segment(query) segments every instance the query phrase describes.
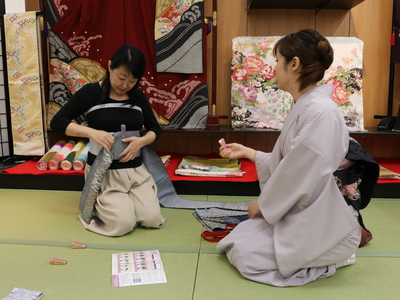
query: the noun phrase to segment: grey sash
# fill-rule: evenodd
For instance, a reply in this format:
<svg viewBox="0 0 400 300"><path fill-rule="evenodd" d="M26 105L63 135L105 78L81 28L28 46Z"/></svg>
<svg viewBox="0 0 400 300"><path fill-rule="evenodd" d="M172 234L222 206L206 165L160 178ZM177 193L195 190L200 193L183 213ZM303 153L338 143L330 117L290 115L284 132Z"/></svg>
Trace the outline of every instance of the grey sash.
<svg viewBox="0 0 400 300"><path fill-rule="evenodd" d="M184 199L177 194L164 165L162 161L158 155L150 146L142 147L142 154L143 162L147 169L152 175L157 185L159 202L163 207L170 208L192 209L216 207L235 210L247 210L249 202L246 201L242 202L228 203L218 202L200 201Z"/></svg>

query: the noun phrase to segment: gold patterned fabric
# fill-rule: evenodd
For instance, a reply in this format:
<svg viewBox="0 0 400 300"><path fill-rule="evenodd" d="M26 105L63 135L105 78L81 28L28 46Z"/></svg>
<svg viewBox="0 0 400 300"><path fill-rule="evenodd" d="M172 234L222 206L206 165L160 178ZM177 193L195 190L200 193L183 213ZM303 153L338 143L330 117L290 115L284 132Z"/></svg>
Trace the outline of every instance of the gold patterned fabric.
<svg viewBox="0 0 400 300"><path fill-rule="evenodd" d="M29 156L42 155L45 153L44 109L44 100L41 82L40 38L40 34L39 18L35 12L22 12L24 13L8 14L4 15L4 23L6 43L6 51L8 75L8 82L11 112L11 123L14 155L25 155Z"/></svg>

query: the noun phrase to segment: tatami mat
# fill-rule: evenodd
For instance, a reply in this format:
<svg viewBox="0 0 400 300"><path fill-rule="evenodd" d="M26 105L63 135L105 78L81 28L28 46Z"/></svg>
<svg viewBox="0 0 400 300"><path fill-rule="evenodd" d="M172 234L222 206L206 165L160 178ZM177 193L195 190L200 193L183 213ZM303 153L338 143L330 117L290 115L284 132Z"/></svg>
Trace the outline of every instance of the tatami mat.
<svg viewBox="0 0 400 300"><path fill-rule="evenodd" d="M391 251L393 256L397 254L400 259L400 240L399 236L400 228L400 199L389 199L386 198L382 199L372 199L369 205L365 209L361 211L365 226L373 233L373 240L363 248L359 249L360 254L361 256L361 252L385 252L389 255Z"/></svg>
<svg viewBox="0 0 400 300"><path fill-rule="evenodd" d="M201 254L198 267L195 291L193 299L197 300L214 299L271 299L294 300L306 300L313 299L336 300L340 299L347 300L359 300L363 299L374 300L382 299L389 300L399 299L399 290L398 272L400 265L400 259L384 258L358 258L357 263L351 266L340 268L334 276L324 279L319 279L304 286L279 288L266 285L247 280L240 275L234 267L230 265L225 255Z"/></svg>
<svg viewBox="0 0 400 300"><path fill-rule="evenodd" d="M111 286L111 258L113 253L118 253L118 251L89 249L72 249L65 247L33 246L17 245L0 245L1 256L0 261L1 266L0 283L0 298L4 297L15 287L39 291L44 295L43 299L52 299L56 300L73 299L113 300L118 299L164 299L168 300L185 299L192 299L193 287L195 281L198 255L194 253L161 253L167 279L167 283L116 288ZM48 260L51 256L69 261L66 265L50 265Z"/></svg>
<svg viewBox="0 0 400 300"><path fill-rule="evenodd" d="M268 286L250 281L242 277L233 266L228 263L226 256L215 249L216 244L201 239L200 234L204 229L194 216L192 210L162 208L163 215L168 219L162 229L152 229L138 228L133 232L122 237L114 238L98 235L84 229L77 217L80 192L0 189L0 270L0 299L9 294L14 287L29 289L43 292L43 299L156 299L199 300L234 299L399 299L400 284L397 277L400 266L400 240L397 235L400 230L400 199L373 199L363 213L364 222L374 235L374 239L366 246L357 251L357 264L340 269L333 277L318 280L301 287L279 288ZM115 288L111 287L111 257L112 253L154 249L160 250L168 282L162 284ZM208 196L182 196L189 199L224 202L251 201L256 197ZM68 260L68 265L49 265L50 256ZM72 249L68 246L73 241L87 244L88 249Z"/></svg>
<svg viewBox="0 0 400 300"><path fill-rule="evenodd" d="M131 249L133 245L138 251L147 248L161 247L168 252L168 247L173 251L182 248L194 248L194 252L198 251L202 226L192 215L193 210L170 209L162 208L162 212L167 221L162 229L153 229L139 228L124 236L116 238L99 235L86 230L82 226L77 216L79 215L78 205L81 192L22 190L1 190L0 203L0 241L14 240L15 243L26 243L36 245L57 245L64 246L73 241L85 243L92 248L109 249L111 244L113 249ZM194 200L206 200L208 196L187 196Z"/></svg>

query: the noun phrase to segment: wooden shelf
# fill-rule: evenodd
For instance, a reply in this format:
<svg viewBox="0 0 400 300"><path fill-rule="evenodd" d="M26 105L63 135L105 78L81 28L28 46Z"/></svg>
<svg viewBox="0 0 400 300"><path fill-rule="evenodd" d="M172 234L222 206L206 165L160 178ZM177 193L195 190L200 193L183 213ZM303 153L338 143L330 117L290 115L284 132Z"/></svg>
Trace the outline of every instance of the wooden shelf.
<svg viewBox="0 0 400 300"><path fill-rule="evenodd" d="M398 131L387 131L389 132L383 131L378 131L376 127L366 127L364 128L368 131L366 132L350 132L350 135L357 136L400 136L400 132Z"/></svg>
<svg viewBox="0 0 400 300"><path fill-rule="evenodd" d="M169 153L189 153L199 155L203 154L218 153L219 146L218 141L221 137L230 142L235 142L266 152L271 152L281 131L280 130L247 128L239 129L234 129L229 125L221 125L214 130L200 129L163 129L160 139L156 141L152 144L152 148L158 152ZM389 157L400 158L398 147L400 140L400 132L393 132L377 131L375 127L367 127L365 132L351 132L350 135L362 144L365 149L374 157ZM67 140L71 139L77 142L81 138L73 138L57 134L49 130L48 134L49 146L53 145L59 140Z"/></svg>
<svg viewBox="0 0 400 300"><path fill-rule="evenodd" d="M274 134L279 134L281 130L267 129L248 128L238 129L233 129L231 126L227 125L221 125L216 128L212 130L206 129L164 129L163 128L162 133L166 133L193 134L229 134L227 133L233 134L237 133L238 134L259 133Z"/></svg>
<svg viewBox="0 0 400 300"><path fill-rule="evenodd" d="M248 9L344 9L348 10L359 4L365 0L363 0L309 0L282 0L278 1L270 0L248 0L247 5Z"/></svg>
<svg viewBox="0 0 400 300"><path fill-rule="evenodd" d="M225 134L280 134L280 130L268 129L247 128L239 129L238 128L234 129L228 125L220 125L217 129L213 130L201 129L163 129L162 132L164 134L170 133L187 134L210 134L212 135ZM350 136L371 136L369 135L376 136L400 136L400 131L392 131L388 132L384 131L378 131L376 127L367 127L364 129L368 131L358 132L350 132Z"/></svg>
<svg viewBox="0 0 400 300"><path fill-rule="evenodd" d="M206 129L167 129L163 128L162 130L162 134L174 133L185 134L227 134L230 129L231 128L227 125L221 125L212 130Z"/></svg>
<svg viewBox="0 0 400 300"><path fill-rule="evenodd" d="M167 129L163 128L162 131L163 134L173 133L182 134L209 134L213 135L218 134L275 134L280 134L280 130L271 129L247 128L233 128L229 125L221 125L214 130L204 129ZM392 131L388 132L382 131L378 131L376 127L365 127L366 132L350 132L350 135L364 135L387 136L400 136L400 131ZM59 134L58 136L53 139L73 139L72 137L68 137L64 135ZM48 128L48 133L55 134L55 132Z"/></svg>

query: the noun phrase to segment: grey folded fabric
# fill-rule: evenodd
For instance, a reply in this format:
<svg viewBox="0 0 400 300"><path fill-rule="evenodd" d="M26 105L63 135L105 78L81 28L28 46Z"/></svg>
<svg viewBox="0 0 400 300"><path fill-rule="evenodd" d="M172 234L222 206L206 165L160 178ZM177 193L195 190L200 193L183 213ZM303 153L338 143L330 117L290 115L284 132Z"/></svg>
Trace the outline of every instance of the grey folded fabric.
<svg viewBox="0 0 400 300"><path fill-rule="evenodd" d="M203 225L207 230L212 231L226 231L226 225L237 225L241 222L249 218L247 208L243 210L237 210L217 208L213 207L214 208L195 209L195 212L193 214Z"/></svg>
<svg viewBox="0 0 400 300"><path fill-rule="evenodd" d="M14 288L9 295L8 295L4 298L1 300L37 300L42 298L43 296L42 292L36 291L20 288Z"/></svg>
<svg viewBox="0 0 400 300"><path fill-rule="evenodd" d="M105 174L111 164L113 160L113 154L109 151L102 148L102 149L97 156L93 164L85 181L84 187L81 196L80 200L79 209L82 213L82 218L88 225L93 218L94 208L101 184Z"/></svg>

